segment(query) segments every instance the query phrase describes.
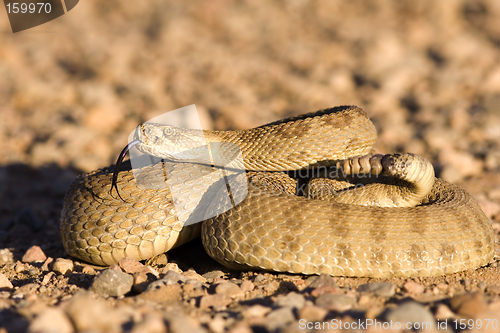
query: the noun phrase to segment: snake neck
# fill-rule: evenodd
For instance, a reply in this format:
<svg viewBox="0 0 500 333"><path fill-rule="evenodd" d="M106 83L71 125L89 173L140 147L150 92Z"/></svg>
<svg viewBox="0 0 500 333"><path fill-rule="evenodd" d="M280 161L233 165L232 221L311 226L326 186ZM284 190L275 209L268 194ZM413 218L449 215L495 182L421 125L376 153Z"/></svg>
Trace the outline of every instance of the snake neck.
<svg viewBox="0 0 500 333"><path fill-rule="evenodd" d="M136 139L142 141L137 147L145 153L170 160L208 164L252 171L278 171L295 170L333 164L340 160L368 154L376 140L376 129L364 111L356 107L349 106L333 108L287 119L249 130L223 131L191 130L181 129L166 125L156 124L144 124L138 127Z"/></svg>

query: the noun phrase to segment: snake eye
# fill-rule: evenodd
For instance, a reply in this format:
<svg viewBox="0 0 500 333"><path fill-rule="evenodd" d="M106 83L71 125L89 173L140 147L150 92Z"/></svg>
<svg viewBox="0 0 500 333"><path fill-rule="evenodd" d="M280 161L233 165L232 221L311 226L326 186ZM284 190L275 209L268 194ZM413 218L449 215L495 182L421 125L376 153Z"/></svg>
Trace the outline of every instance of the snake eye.
<svg viewBox="0 0 500 333"><path fill-rule="evenodd" d="M164 134L169 136L173 134L173 129L169 127L166 127L164 130Z"/></svg>

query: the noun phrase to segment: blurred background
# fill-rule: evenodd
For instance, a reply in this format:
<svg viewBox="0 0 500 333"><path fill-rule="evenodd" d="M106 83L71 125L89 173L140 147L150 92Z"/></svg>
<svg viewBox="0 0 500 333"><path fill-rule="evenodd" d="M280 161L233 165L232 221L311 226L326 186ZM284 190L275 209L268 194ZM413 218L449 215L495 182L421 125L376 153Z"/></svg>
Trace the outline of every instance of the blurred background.
<svg viewBox="0 0 500 333"><path fill-rule="evenodd" d="M403 151L421 154L433 162L440 177L461 184L496 210L500 200L500 0L341 1L232 1L228 0L196 1L108 1L84 0L64 16L35 28L12 34L6 12L0 9L0 197L2 217L0 232L13 225L5 217L13 218L26 208L41 218L41 223L52 224L55 236L64 192L77 174L112 164L127 141L128 134L140 123L168 111L195 103L206 127L219 130L251 128L285 117L339 105L354 104L366 110L380 132L376 150L382 153Z"/></svg>

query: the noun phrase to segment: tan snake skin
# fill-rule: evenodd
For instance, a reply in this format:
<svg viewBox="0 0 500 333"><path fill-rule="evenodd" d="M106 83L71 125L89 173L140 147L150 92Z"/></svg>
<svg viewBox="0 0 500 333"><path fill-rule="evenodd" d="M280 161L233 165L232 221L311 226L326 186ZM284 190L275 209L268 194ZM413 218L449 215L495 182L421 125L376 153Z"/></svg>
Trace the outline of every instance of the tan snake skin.
<svg viewBox="0 0 500 333"><path fill-rule="evenodd" d="M205 249L210 256L227 267L238 269L262 269L294 273L365 277L422 276L437 276L480 267L489 263L493 257L494 239L490 222L470 195L456 186L434 177L433 167L423 158L409 154L356 158L368 154L376 139L375 128L364 112L357 107L338 107L289 119L245 131L205 132L203 136L211 142L218 141L230 142L240 147L243 155L243 167L252 172L228 171L223 178L209 166L187 163L165 162L162 168L145 167L139 181L153 186L165 183L164 174L170 175L168 186L187 190L179 200L186 206L202 207L189 215L176 205L169 188L145 189L138 186L130 168L119 172L117 186L123 201L115 194L110 196L113 169L107 168L78 177L67 192L61 217L61 234L64 247L70 255L100 265L110 265L127 256L139 260L151 258L198 236L200 231ZM331 180L315 179L306 188L311 197L327 200L318 200L295 195L298 182L282 172L255 172L305 169L312 165L324 173L344 171L343 176L324 187ZM243 201L230 210L202 222L183 227L191 219L198 220L225 205L223 192L227 181L239 180L246 183L248 177L248 194ZM162 158L171 149L148 132L157 130L143 125L142 149ZM355 174L371 172L370 177L362 179L363 186L354 186L358 181ZM232 197L237 197L239 189L230 188ZM209 189L217 189L209 195L202 195ZM231 151L225 151L223 156L231 156ZM171 130L165 131L170 137L174 137ZM198 134L188 132L190 139ZM148 143L148 137L157 141Z"/></svg>

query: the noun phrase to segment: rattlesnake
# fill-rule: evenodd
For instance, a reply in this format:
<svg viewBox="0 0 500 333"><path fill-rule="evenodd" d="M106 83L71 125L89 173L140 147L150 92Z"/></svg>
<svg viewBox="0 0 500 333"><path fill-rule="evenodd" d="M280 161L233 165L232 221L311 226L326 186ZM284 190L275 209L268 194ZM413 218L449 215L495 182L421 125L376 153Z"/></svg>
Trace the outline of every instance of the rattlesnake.
<svg viewBox="0 0 500 333"><path fill-rule="evenodd" d="M106 168L78 177L67 192L61 218L61 234L64 247L70 255L100 265L110 265L125 257L143 260L162 253L201 234L205 249L210 256L227 267L238 269L262 269L294 273L365 277L422 276L436 276L484 266L493 258L494 238L490 223L475 200L465 191L434 176L432 165L421 157L410 154L369 155L376 138L376 130L364 111L354 106L343 106L291 118L245 131L201 131L177 129L167 125L147 124L138 127L135 142L141 151L170 160L155 166L147 166L133 173L130 167L116 174L116 191L112 190L113 168ZM219 143L219 157L228 168L219 173L215 160L203 161L193 155L188 164L175 159L196 151L202 137L210 144ZM305 191L316 197L296 196L303 177L298 181L290 177L304 172L327 175L333 172L339 177L332 186L327 179L313 179ZM146 184L147 189L137 186L138 182ZM355 177L359 172L370 177Z"/></svg>

